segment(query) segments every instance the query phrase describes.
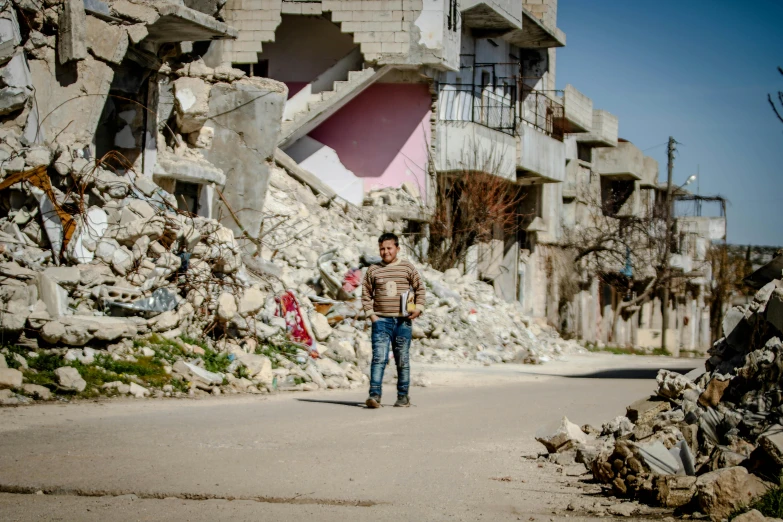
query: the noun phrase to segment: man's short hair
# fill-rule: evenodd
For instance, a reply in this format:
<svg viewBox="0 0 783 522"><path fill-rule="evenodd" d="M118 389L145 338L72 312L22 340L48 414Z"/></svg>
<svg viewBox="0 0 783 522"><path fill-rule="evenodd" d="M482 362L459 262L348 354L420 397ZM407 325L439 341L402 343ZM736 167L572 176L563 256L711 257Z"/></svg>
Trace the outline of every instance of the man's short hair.
<svg viewBox="0 0 783 522"><path fill-rule="evenodd" d="M398 236L393 233L383 233L378 239L378 244L380 245L384 242L389 240L393 240L395 245L395 246L399 247L399 240Z"/></svg>

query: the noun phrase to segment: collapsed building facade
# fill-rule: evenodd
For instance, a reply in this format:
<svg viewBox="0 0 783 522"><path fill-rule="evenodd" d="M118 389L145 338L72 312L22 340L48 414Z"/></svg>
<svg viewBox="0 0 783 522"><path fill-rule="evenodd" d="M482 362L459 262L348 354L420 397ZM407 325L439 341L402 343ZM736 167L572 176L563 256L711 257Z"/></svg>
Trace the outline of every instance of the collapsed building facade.
<svg viewBox="0 0 783 522"><path fill-rule="evenodd" d="M557 26L556 0L462 2L444 1L274 1L242 2L229 0L223 10L226 21L238 29L238 39L215 42L204 58L211 67L229 61L249 75L268 77L284 83L289 88L275 160L328 193L360 206L377 189L404 187L421 197L421 208L389 210L383 229L407 232L416 253L426 252L430 218L438 205L439 180L453 174L482 174L498 177L517 187L519 222L511 234L498 229L491 240L476 244L459 264L462 270L492 284L502 299L521 302L525 312L588 341L652 347L660 345L662 326L661 300L657 294L631 311L618 309L627 292L642 291L650 277L641 265L634 274L622 265L591 270L570 265L563 253L568 238L593 215L612 220L649 215L664 219L667 189L658 185L658 164L632 144L618 138L618 119L607 111L593 108L592 100L570 85L556 90L556 48L565 46L565 35ZM705 254L710 241L725 240L725 215L675 219L677 234L671 269L683 276L672 287L667 338L672 349L703 350L711 344L709 295L712 280ZM577 290L565 291L563 281L576 278Z"/></svg>
<svg viewBox="0 0 783 522"><path fill-rule="evenodd" d="M426 222L427 184L393 179L385 185L405 188L369 193L373 205L358 207L351 195L306 160L320 149L342 177L337 157L305 135L340 113L318 104L332 99L309 84L279 81L259 64L257 51L244 64L240 49L248 45L243 21L263 20L262 27L282 24L281 3L251 5L279 9L270 22L264 12L230 16L234 6L219 1L117 0L0 1L0 155L0 341L0 404L16 404L54 394L172 396L360 387L366 384L370 358L369 321L357 302L361 270L378 261L376 238L381 232ZM563 340L551 326L533 324L516 303L499 300L492 286L470 274L422 267L429 312L415 324L412 357L420 362L538 363L581 348L575 342ZM362 62L362 71L344 71L353 80L336 80L337 88L358 78L365 88L387 72L400 81L384 88L383 97L409 104L408 93L427 90L427 107L416 107L417 123L431 123L432 89L410 80L429 67L445 68L437 41L450 42L458 14L453 3L450 23L415 5L406 16L421 15L422 30L443 26L419 52L419 62L398 68ZM385 134L396 147L411 136L394 120ZM298 92L308 93L308 103L296 110ZM380 124L397 114L411 114L397 109L380 117ZM319 15L304 23L334 24ZM415 157L415 145L399 156Z"/></svg>

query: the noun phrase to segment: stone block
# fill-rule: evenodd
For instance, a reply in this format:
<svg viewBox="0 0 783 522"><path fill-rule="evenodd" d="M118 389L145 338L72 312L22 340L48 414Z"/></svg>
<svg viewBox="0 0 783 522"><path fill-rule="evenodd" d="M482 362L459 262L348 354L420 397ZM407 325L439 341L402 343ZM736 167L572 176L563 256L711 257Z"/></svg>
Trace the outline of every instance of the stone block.
<svg viewBox="0 0 783 522"><path fill-rule="evenodd" d="M697 478L693 476L686 476L667 475L656 477L654 490L658 501L662 506L670 508L675 508L683 506L689 503L692 499L696 492L696 484Z"/></svg>
<svg viewBox="0 0 783 522"><path fill-rule="evenodd" d="M68 390L80 392L85 391L87 383L81 376L79 372L75 367L65 366L56 369L54 372L60 386Z"/></svg>
<svg viewBox="0 0 783 522"><path fill-rule="evenodd" d="M705 391L699 396L698 403L705 407L716 407L720 402L725 391L731 382L728 380L720 380L713 378L708 384Z"/></svg>
<svg viewBox="0 0 783 522"><path fill-rule="evenodd" d="M22 386L23 374L19 371L15 369L6 368L2 368L0 371L0 389L6 389L19 388Z"/></svg>
<svg viewBox="0 0 783 522"><path fill-rule="evenodd" d="M753 500L767 491L767 484L756 476L752 475L743 467L734 467L721 469L707 473L698 477L696 484L699 505L702 511L710 516L713 521L718 521L728 518L730 514L739 508L749 505Z"/></svg>
<svg viewBox="0 0 783 522"><path fill-rule="evenodd" d="M117 64L121 63L128 49L128 34L122 26L113 25L105 22L97 18L91 16L87 18L86 29L86 38L87 46L94 56L105 61Z"/></svg>

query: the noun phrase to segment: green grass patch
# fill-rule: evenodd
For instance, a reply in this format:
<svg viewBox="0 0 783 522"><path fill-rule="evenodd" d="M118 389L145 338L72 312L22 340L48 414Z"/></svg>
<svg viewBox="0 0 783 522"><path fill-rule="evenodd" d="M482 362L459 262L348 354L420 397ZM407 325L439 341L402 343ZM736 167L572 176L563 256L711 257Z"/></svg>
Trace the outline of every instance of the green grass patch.
<svg viewBox="0 0 783 522"><path fill-rule="evenodd" d="M136 357L136 361L114 360L109 356L99 355L96 359L95 365L104 368L110 374L114 374L120 377L124 375L135 375L149 385L156 387L161 387L171 381L171 377L165 372L163 362L159 359L155 357ZM124 380L122 379L110 379L108 382L112 380Z"/></svg>
<svg viewBox="0 0 783 522"><path fill-rule="evenodd" d="M205 369L211 372L223 373L231 363L231 361L228 354L216 352L208 348L204 348L205 354L201 356L204 362Z"/></svg>

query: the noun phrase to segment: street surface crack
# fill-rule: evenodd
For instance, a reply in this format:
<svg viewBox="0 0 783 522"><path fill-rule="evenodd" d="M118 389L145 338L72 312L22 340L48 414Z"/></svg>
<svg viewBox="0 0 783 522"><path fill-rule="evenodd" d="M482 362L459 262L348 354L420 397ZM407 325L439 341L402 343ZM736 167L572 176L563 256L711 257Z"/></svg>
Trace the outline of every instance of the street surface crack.
<svg viewBox="0 0 783 522"><path fill-rule="evenodd" d="M160 500L172 498L184 500L198 500L256 501L261 503L282 504L343 506L352 507L372 507L384 503L366 500L328 499L305 497L300 495L289 497L282 497L246 495L226 495L182 492L178 493L170 492L142 492L111 489L107 490L99 489L72 488L55 486L51 487L45 487L5 484L0 484L0 493L21 494L38 494L38 492L48 495L89 497L117 497L129 495L133 495L141 499L155 499Z"/></svg>

